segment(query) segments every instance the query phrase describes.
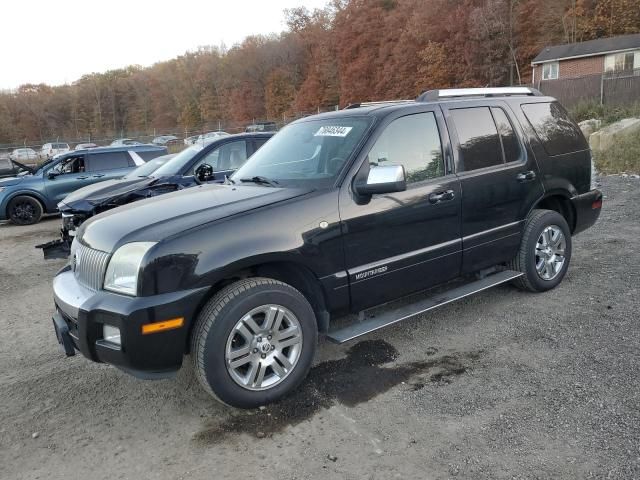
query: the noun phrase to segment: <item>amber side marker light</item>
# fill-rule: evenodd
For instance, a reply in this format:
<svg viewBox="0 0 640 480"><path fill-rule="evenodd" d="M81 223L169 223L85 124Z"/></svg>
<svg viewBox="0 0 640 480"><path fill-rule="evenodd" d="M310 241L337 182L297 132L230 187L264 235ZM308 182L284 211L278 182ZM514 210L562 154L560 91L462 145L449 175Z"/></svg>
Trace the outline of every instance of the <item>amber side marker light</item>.
<svg viewBox="0 0 640 480"><path fill-rule="evenodd" d="M147 324L142 325L142 335L155 333L182 327L184 324L184 319L185 318L181 317L164 321Z"/></svg>
<svg viewBox="0 0 640 480"><path fill-rule="evenodd" d="M594 201L592 204L592 209L598 209L602 207L602 199L601 199Z"/></svg>

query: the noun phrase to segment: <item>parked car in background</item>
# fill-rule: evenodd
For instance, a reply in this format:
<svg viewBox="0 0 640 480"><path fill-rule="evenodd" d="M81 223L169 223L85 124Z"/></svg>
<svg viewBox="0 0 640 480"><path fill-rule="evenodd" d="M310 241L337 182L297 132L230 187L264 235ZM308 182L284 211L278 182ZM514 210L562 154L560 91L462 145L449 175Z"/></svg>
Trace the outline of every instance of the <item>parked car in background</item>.
<svg viewBox="0 0 640 480"><path fill-rule="evenodd" d="M179 143L179 138L173 135L162 135L157 137L152 140L152 143L156 145L170 145L174 144Z"/></svg>
<svg viewBox="0 0 640 480"><path fill-rule="evenodd" d="M90 143L83 143L77 144L74 150L82 150L94 148L97 148L98 146L97 144L88 142Z"/></svg>
<svg viewBox="0 0 640 480"><path fill-rule="evenodd" d="M222 131L215 131L199 135L194 143L202 143L213 139L231 135L229 133Z"/></svg>
<svg viewBox="0 0 640 480"><path fill-rule="evenodd" d="M145 145L141 142L137 141L127 138L123 138L119 139L116 139L111 142L110 146L116 146L135 145Z"/></svg>
<svg viewBox="0 0 640 480"><path fill-rule="evenodd" d="M53 280L55 334L69 356L78 351L93 361L109 363L141 378L170 377L183 366L187 353L198 381L211 396L233 407L254 408L279 400L299 386L311 368L320 334L337 343L343 343L509 281L525 291L544 292L559 286L570 265L573 237L596 223L604 196L594 187L593 160L584 135L556 100L525 87L427 91L414 101L361 104L348 109L307 117L287 125L230 177L226 185L205 185L117 208L87 221L78 231L71 250L71 261ZM458 308L481 308L490 316L501 308L489 297ZM525 302L544 303L565 295L563 291L549 296L519 297L520 309ZM588 260L573 271L573 280L594 275ZM406 326L411 335L425 335L413 320Z"/></svg>
<svg viewBox="0 0 640 480"><path fill-rule="evenodd" d="M12 160L18 161L22 163L29 164L35 164L38 160L38 155L34 149L30 148L19 148L13 150L8 157Z"/></svg>
<svg viewBox="0 0 640 480"><path fill-rule="evenodd" d="M57 213L57 204L70 193L84 186L101 181L124 176L135 167L168 152L165 147L143 145L145 146L106 147L70 152L57 159L48 161L37 168L31 169L28 175L0 180L0 220L10 219L13 223L24 225L38 222L44 213Z"/></svg>
<svg viewBox="0 0 640 480"><path fill-rule="evenodd" d="M71 149L67 143L45 143L41 148L39 155L42 160L54 158L57 155L69 152Z"/></svg>
<svg viewBox="0 0 640 480"><path fill-rule="evenodd" d="M195 136L191 136L184 139L184 144L186 145L190 145L194 144L197 140L199 136L200 135L193 135Z"/></svg>
<svg viewBox="0 0 640 480"><path fill-rule="evenodd" d="M75 233L82 223L92 216L110 209L139 200L195 186L204 183L221 183L238 168L271 137L272 133L232 135L192 145L176 155L159 157L134 170L121 179L103 182L77 190L66 197L57 206L62 215L61 239L37 246L43 249L44 258L66 258ZM173 157L168 162L167 157Z"/></svg>
<svg viewBox="0 0 640 480"><path fill-rule="evenodd" d="M274 132L278 130L276 123L271 121L266 121L262 122L256 122L245 127L245 132L261 132L272 131Z"/></svg>
<svg viewBox="0 0 640 480"><path fill-rule="evenodd" d="M0 158L0 178L14 177L18 175L23 172L28 172L32 170L28 167L23 165L16 161L5 158Z"/></svg>

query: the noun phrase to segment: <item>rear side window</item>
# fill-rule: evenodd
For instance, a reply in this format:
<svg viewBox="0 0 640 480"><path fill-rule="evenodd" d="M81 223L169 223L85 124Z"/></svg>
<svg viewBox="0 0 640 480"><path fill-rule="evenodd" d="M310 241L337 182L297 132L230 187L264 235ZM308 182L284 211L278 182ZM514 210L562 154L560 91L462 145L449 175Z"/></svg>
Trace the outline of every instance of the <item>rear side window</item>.
<svg viewBox="0 0 640 480"><path fill-rule="evenodd" d="M548 154L552 156L589 149L583 134L568 116L567 112L556 102L551 103L545 102L546 103L524 104L521 107L525 115L532 126Z"/></svg>
<svg viewBox="0 0 640 480"><path fill-rule="evenodd" d="M451 112L458 137L465 171L469 171L501 164L503 163L502 149L497 129L490 111L489 107L476 107L472 108L454 109Z"/></svg>
<svg viewBox="0 0 640 480"><path fill-rule="evenodd" d="M97 153L89 155L88 164L88 171L96 171L117 169L129 167L129 156L127 152L122 151L120 152L111 152Z"/></svg>
<svg viewBox="0 0 640 480"><path fill-rule="evenodd" d="M521 156L520 144L512 126L505 112L500 108L492 107L491 110L501 141L506 163L519 160Z"/></svg>
<svg viewBox="0 0 640 480"><path fill-rule="evenodd" d="M369 153L369 164L374 165L404 165L407 183L414 183L442 176L444 171L441 143L435 116L432 111L400 117L389 124L379 137Z"/></svg>

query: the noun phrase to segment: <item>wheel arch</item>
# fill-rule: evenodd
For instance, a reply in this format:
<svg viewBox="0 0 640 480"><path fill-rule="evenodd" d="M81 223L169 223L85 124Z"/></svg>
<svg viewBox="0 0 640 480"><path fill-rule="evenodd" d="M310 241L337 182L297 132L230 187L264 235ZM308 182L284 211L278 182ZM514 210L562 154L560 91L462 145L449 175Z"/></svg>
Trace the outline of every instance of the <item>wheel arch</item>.
<svg viewBox="0 0 640 480"><path fill-rule="evenodd" d="M317 277L310 268L303 264L289 259L265 260L249 265L244 265L240 268L230 268L213 284L196 309L194 317L198 315L204 306L216 293L226 286L243 279L254 277L266 277L283 282L297 289L309 302L315 314L319 332L327 332L329 325L329 314L325 294ZM188 331L186 348L188 352L193 328L196 322L192 321Z"/></svg>
<svg viewBox="0 0 640 480"><path fill-rule="evenodd" d="M6 216L6 218L9 218L8 212L8 208L11 201L15 198L21 196L27 196L33 198L40 203L43 213L49 213L46 205L46 199L39 193L35 191L31 190L25 190L12 193L5 200L4 209L4 213Z"/></svg>
<svg viewBox="0 0 640 480"><path fill-rule="evenodd" d="M567 223L572 234L576 227L576 212L569 193L564 190L553 190L545 193L545 195L534 204L531 210L538 209L542 209L551 210L556 212L563 216L567 222Z"/></svg>

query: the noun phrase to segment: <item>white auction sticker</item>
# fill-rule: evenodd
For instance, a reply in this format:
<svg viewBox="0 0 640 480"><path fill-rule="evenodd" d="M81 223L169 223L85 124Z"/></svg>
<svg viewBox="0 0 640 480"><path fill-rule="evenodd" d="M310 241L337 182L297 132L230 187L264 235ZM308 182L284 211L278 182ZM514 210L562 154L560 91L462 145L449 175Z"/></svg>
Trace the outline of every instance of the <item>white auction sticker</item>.
<svg viewBox="0 0 640 480"><path fill-rule="evenodd" d="M352 129L352 127L342 126L322 126L313 136L327 136L342 137L346 137Z"/></svg>

